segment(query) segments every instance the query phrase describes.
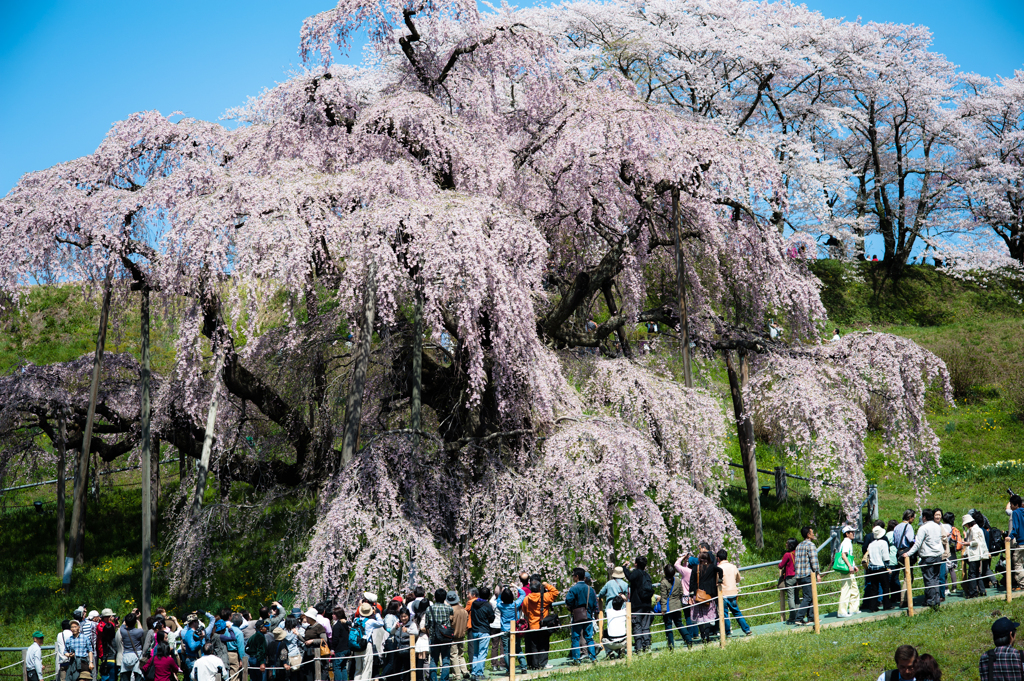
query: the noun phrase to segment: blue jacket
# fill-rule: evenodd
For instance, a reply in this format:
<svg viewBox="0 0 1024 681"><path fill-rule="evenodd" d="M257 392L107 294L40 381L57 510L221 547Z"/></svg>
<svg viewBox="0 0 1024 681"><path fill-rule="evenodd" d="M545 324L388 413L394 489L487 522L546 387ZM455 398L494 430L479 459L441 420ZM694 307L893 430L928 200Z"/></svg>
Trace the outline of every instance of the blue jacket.
<svg viewBox="0 0 1024 681"><path fill-rule="evenodd" d="M569 589L565 597L565 605L570 611L578 607L587 607L588 612L592 617L596 617L598 606L598 600L594 589L582 581L578 581Z"/></svg>
<svg viewBox="0 0 1024 681"><path fill-rule="evenodd" d="M511 629L511 623L517 619L517 611L522 604L525 598L525 592L519 590L518 598L512 603L507 604L503 603L499 595L496 606L501 618L501 630L508 633Z"/></svg>
<svg viewBox="0 0 1024 681"><path fill-rule="evenodd" d="M1013 510L1011 514L1010 531L1008 535L1011 539L1015 539L1020 544L1024 544L1024 507Z"/></svg>
<svg viewBox="0 0 1024 681"><path fill-rule="evenodd" d="M201 638L196 635L196 631L190 628L186 627L181 637L186 657L192 659L196 659L201 656L202 647L205 642L205 637Z"/></svg>

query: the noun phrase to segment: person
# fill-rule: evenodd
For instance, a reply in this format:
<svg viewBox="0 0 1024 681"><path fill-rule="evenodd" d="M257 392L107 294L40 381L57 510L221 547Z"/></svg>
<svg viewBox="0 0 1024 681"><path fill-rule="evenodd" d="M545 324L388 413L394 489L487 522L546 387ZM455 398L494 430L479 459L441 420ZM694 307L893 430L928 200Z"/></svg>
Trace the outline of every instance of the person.
<svg viewBox="0 0 1024 681"><path fill-rule="evenodd" d="M876 681L915 681L916 671L916 666L918 659L918 652L913 646L907 645L901 645L895 650L894 659L897 668L883 672Z"/></svg>
<svg viewBox="0 0 1024 681"><path fill-rule="evenodd" d="M941 681L941 672L937 660L931 655L927 653L920 655L915 666L915 681Z"/></svg>
<svg viewBox="0 0 1024 681"><path fill-rule="evenodd" d="M517 620L517 614L526 596L524 592L518 589L514 593L512 585L506 585L502 588L497 607L500 620L502 642L506 670L511 671L511 631ZM515 654L518 662L518 670L520 674L526 674L526 665L525 656L521 654L521 637L517 637Z"/></svg>
<svg viewBox="0 0 1024 681"><path fill-rule="evenodd" d="M802 542L798 545L794 555L796 583L797 587L802 589L802 598L795 618L797 625L807 625L813 602L811 590L811 580L817 581L820 572L817 554L817 548L814 543L815 539L815 532L813 528L806 526L801 529Z"/></svg>
<svg viewBox="0 0 1024 681"><path fill-rule="evenodd" d="M446 591L446 603L452 607L453 613L452 619L454 638L450 652L451 666L451 676L458 681L469 676L469 670L465 661L465 642L469 627L469 612L460 604L460 600L456 591Z"/></svg>
<svg viewBox="0 0 1024 681"><path fill-rule="evenodd" d="M939 577L940 571L940 563L944 562L942 557L944 553L941 534L941 528L934 520L934 516L931 509L925 509L922 515L922 523L918 530L913 546L906 552L906 556L920 555L920 560L922 576L925 586L925 603L934 609L939 607L940 603Z"/></svg>
<svg viewBox="0 0 1024 681"><path fill-rule="evenodd" d="M491 591L490 603L494 614L489 625L489 634L492 648L491 663L492 671L497 672L504 672L508 670L504 667L505 652L502 643L501 615L498 609L498 598L502 590L496 584Z"/></svg>
<svg viewBox="0 0 1024 681"><path fill-rule="evenodd" d="M629 596L629 584L626 580L624 570L620 565L613 568L610 579L604 585L598 594L600 601L606 607L616 595L623 594L628 601Z"/></svg>
<svg viewBox="0 0 1024 681"><path fill-rule="evenodd" d="M551 630L542 627L541 623L544 618L551 614L551 609L559 593L555 587L542 581L539 574L532 574L530 581L530 594L524 599L522 607L524 617L527 624L527 630L524 634L528 668L537 669L549 668L548 659L548 653Z"/></svg>
<svg viewBox="0 0 1024 681"><path fill-rule="evenodd" d="M307 625L301 636L303 643L303 661L314 660L321 649L321 644L328 644L328 639L326 630L318 620L318 613L315 608L311 607L302 614L302 621ZM312 663L303 666L303 672L300 677L309 681L314 681L315 667Z"/></svg>
<svg viewBox="0 0 1024 681"><path fill-rule="evenodd" d="M284 640L287 653L287 659L283 666L287 675L288 681L299 681L299 675L302 668L304 646L302 637L301 620L294 613L294 608L293 613L288 615L284 622L283 629L285 633ZM217 632L217 626L223 631L224 625L223 620L219 620L214 631ZM230 664L222 658L226 668L230 671ZM215 646L218 639L215 635L213 642ZM215 648L219 653L221 649Z"/></svg>
<svg viewBox="0 0 1024 681"><path fill-rule="evenodd" d="M424 595L415 597L411 610L412 623L418 631L415 647L416 667L417 681L427 681L429 674L428 670L430 649L429 636L425 629L425 616L430 604L423 589Z"/></svg>
<svg viewBox="0 0 1024 681"><path fill-rule="evenodd" d="M897 550L894 537L895 529L898 525L898 521L891 519L886 526L886 538L889 543L889 559L888 563L889 571L889 578L888 582L887 593L883 601L883 608L890 609L897 606L901 600L902 588L900 580L900 568L897 557Z"/></svg>
<svg viewBox="0 0 1024 681"><path fill-rule="evenodd" d="M57 681L65 681L65 677L70 663L69 650L67 647L67 640L71 637L70 624L70 620L63 620L61 623L61 631L57 636L55 640L55 661L58 667L58 672Z"/></svg>
<svg viewBox="0 0 1024 681"><path fill-rule="evenodd" d="M716 555L721 576L721 586L723 598L723 611L722 615L725 619L726 637L731 636L730 618L734 617L746 636L752 636L752 630L742 615L737 602L739 592L738 583L743 579L738 567L727 560L728 554L726 549L722 548L717 551Z"/></svg>
<svg viewBox="0 0 1024 681"><path fill-rule="evenodd" d="M840 545L840 562L846 569L837 571L845 574L842 580L842 585L837 616L841 618L849 618L860 611L860 594L856 574L859 569L853 557L853 537L856 531L852 526L847 525L842 528L844 538Z"/></svg>
<svg viewBox="0 0 1024 681"><path fill-rule="evenodd" d="M939 565L939 599L940 603L945 601L946 586L948 574L947 565L951 554L950 549L950 542L951 526L944 522L944 514L940 507L932 510L933 521L939 528L942 547L941 559Z"/></svg>
<svg viewBox="0 0 1024 681"><path fill-rule="evenodd" d="M1006 617L1001 617L993 623L991 629L993 638L994 648L985 652L981 657L979 663L980 681L1019 681L1024 678L1024 654L1014 647L1016 633L1019 623L1012 621Z"/></svg>
<svg viewBox="0 0 1024 681"><path fill-rule="evenodd" d="M957 570L958 564L957 560L963 550L963 537L959 529L955 524L955 514L952 512L946 512L943 516L943 530L948 533L948 548L949 556L946 563L946 573L948 586L951 591L956 588L957 582Z"/></svg>
<svg viewBox="0 0 1024 681"><path fill-rule="evenodd" d="M1012 494L1006 507L1010 517L1009 531L1006 536L1011 540L1011 565L1014 588L1021 588L1024 584L1024 505L1022 505L1022 498L1016 494Z"/></svg>
<svg viewBox="0 0 1024 681"><path fill-rule="evenodd" d="M488 655L490 639L490 623L494 616L494 609L490 602L491 592L490 587L482 586L477 589L477 596L473 601L470 607L470 618L471 624L469 632L472 654L471 680L478 681L484 678L485 665Z"/></svg>
<svg viewBox="0 0 1024 681"><path fill-rule="evenodd" d="M717 621L718 616L716 600L718 594L717 587L722 571L714 565L715 558L709 551L702 551L698 557L698 564L691 572L689 590L694 603L692 607L692 621L698 626L701 639L706 644L711 637L711 629Z"/></svg>
<svg viewBox="0 0 1024 681"><path fill-rule="evenodd" d="M646 557L638 555L631 568L623 571L629 584L630 602L632 609L632 629L635 652L641 653L650 649L651 643L650 627L653 618L652 612L652 600L655 593L652 579L646 571L647 563Z"/></svg>
<svg viewBox="0 0 1024 681"><path fill-rule="evenodd" d="M386 656L386 662L381 670L381 677L385 679L392 679L397 677L397 681L409 681L410 657L408 650L410 646L410 636L418 634L418 627L412 622L409 610L399 603L399 608L395 617L394 623L388 631L389 635L385 644ZM390 604L397 602L393 600L389 605L388 610L392 609Z"/></svg>
<svg viewBox="0 0 1024 681"><path fill-rule="evenodd" d="M872 258L872 262L877 262L879 261L877 255L873 255Z"/></svg>
<svg viewBox="0 0 1024 681"><path fill-rule="evenodd" d="M41 647L44 641L44 635L42 631L37 630L32 633L33 642L26 651L24 661L27 681L42 681L43 677L43 673Z"/></svg>
<svg viewBox="0 0 1024 681"><path fill-rule="evenodd" d="M242 616L238 613L226 612L224 618L226 630L225 634L228 638L225 641L225 646L228 654L229 672L232 676L236 675L240 667L242 658L244 654L245 637L241 628L244 623ZM166 630L166 623L164 627Z"/></svg>
<svg viewBox="0 0 1024 681"><path fill-rule="evenodd" d="M254 632L246 640L244 645L245 661L249 677L253 681L263 681L267 665L267 641L266 636L268 629L265 621L259 620L252 623L253 627L247 627Z"/></svg>
<svg viewBox="0 0 1024 681"><path fill-rule="evenodd" d="M834 343L839 342L841 339L840 332L839 328L835 328L833 337L831 338L831 342Z"/></svg>
<svg viewBox="0 0 1024 681"><path fill-rule="evenodd" d="M961 518L965 531L965 550L968 566L968 579L963 583L964 597L968 599L987 595L983 579L983 566L989 558L988 546L983 531L973 516L966 514Z"/></svg>
<svg viewBox="0 0 1024 681"><path fill-rule="evenodd" d="M674 650L675 632L680 635L688 648L692 648L692 640L688 627L684 625L684 617L687 604L683 597L684 590L682 584L684 580L678 573L676 565L670 564L664 566L663 571L664 576L659 585L659 591L658 598L661 604L668 650Z"/></svg>
<svg viewBox="0 0 1024 681"><path fill-rule="evenodd" d="M206 641L205 630L202 626L197 613L187 614L184 630L180 636L182 656L187 676L191 679L191 671L194 664L201 656Z"/></svg>
<svg viewBox="0 0 1024 681"><path fill-rule="evenodd" d="M914 543L915 536L912 524L917 514L911 509L906 509L903 514L901 522L893 529L893 541L896 551L896 568L902 568L904 564L904 557ZM901 607L906 607L906 592L912 587L913 579L913 571L910 572L910 580L901 594ZM917 564L917 556L911 556L910 566Z"/></svg>
<svg viewBox="0 0 1024 681"><path fill-rule="evenodd" d="M105 608L101 612L96 625L96 643L100 677L106 681L116 681L117 671L115 663L116 655L115 639L117 631L117 625L115 621L116 614L109 608Z"/></svg>
<svg viewBox="0 0 1024 681"><path fill-rule="evenodd" d="M586 644L589 662L596 661L597 657L594 639L594 621L597 615L598 600L593 588L586 583L586 570L580 566L573 570L574 585L566 592L564 600L566 607L571 613L571 627L570 631L571 647L571 664L576 665L580 664L582 647L581 637Z"/></svg>
<svg viewBox="0 0 1024 681"><path fill-rule="evenodd" d="M80 669L87 669L91 672L94 668L95 659L94 654L93 642L83 634L80 622L76 621L70 622L71 635L67 640L66 644L72 658L72 662L77 659L80 665Z"/></svg>
<svg viewBox="0 0 1024 681"><path fill-rule="evenodd" d="M229 677L226 666L221 658L215 652L213 643L206 643L203 648L203 655L197 659L193 666L190 678L193 681L227 681Z"/></svg>
<svg viewBox="0 0 1024 681"><path fill-rule="evenodd" d="M171 653L170 647L166 641L161 641L156 645L155 654L147 658L142 667L144 674L151 668L155 668L154 681L176 681L176 675L180 670Z"/></svg>
<svg viewBox="0 0 1024 681"><path fill-rule="evenodd" d="M430 677L431 681L448 681L451 673L451 657L454 634L453 624L454 610L448 602L449 593L439 587L434 594L434 601L428 608L424 621L424 626L430 637L430 654L431 666ZM458 599L456 593L455 597L456 603Z"/></svg>
<svg viewBox="0 0 1024 681"><path fill-rule="evenodd" d="M873 540L869 543L866 554L867 558L867 565L865 581L865 596L864 611L869 612L876 612L884 607L884 595L887 590L889 568L890 546L886 538L886 528L877 525L871 529Z"/></svg>
<svg viewBox="0 0 1024 681"><path fill-rule="evenodd" d="M700 637L698 631L692 620L691 593L689 589L692 569L697 566L698 561L696 556L684 554L677 559L675 566L676 571L681 578L677 583L680 601L684 604L683 613L686 626L686 632L691 642Z"/></svg>
<svg viewBox="0 0 1024 681"><path fill-rule="evenodd" d="M796 622L796 615L797 611L795 597L796 584L795 569L795 553L798 543L796 539L791 538L787 540L784 553L778 565L780 571L779 584L784 590L788 615L785 620L785 624L793 626Z"/></svg>
<svg viewBox="0 0 1024 681"><path fill-rule="evenodd" d="M332 635L331 639L332 651L332 666L334 674L334 681L347 681L349 645L349 625L344 609L339 606L335 606L332 613Z"/></svg>
<svg viewBox="0 0 1024 681"><path fill-rule="evenodd" d="M621 657L626 645L627 624L626 597L622 594L618 594L609 601L605 611L606 628L602 638L602 646L606 654L606 658Z"/></svg>

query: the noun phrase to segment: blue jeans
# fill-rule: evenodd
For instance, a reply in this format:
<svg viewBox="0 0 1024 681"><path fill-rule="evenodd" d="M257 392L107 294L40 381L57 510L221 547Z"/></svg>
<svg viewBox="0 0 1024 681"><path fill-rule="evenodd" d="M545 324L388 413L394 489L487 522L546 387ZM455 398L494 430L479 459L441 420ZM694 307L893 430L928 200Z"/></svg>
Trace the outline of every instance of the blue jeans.
<svg viewBox="0 0 1024 681"><path fill-rule="evenodd" d="M430 657L431 661L430 678L431 681L438 681L439 676L441 681L449 681L451 670L451 643L447 644L432 644L430 647Z"/></svg>
<svg viewBox="0 0 1024 681"><path fill-rule="evenodd" d="M587 647L588 656L591 661L595 661L597 657L593 635L594 635L594 629L592 621L572 625L571 630L571 659L575 661L579 661L581 657L581 649L580 640L582 635L586 643Z"/></svg>
<svg viewBox="0 0 1024 681"><path fill-rule="evenodd" d="M471 632L469 636L471 656L471 674L476 677L483 677L489 648L489 633Z"/></svg>
<svg viewBox="0 0 1024 681"><path fill-rule="evenodd" d="M724 597L723 601L724 605L724 611L726 634L727 636L731 634L730 615L734 616L742 630L746 633L750 633L750 627L745 620L737 604L737 596Z"/></svg>
<svg viewBox="0 0 1024 681"><path fill-rule="evenodd" d="M683 623L684 615L683 611L676 611L664 615L663 618L668 648L673 649L675 639L673 630L677 630L687 645L692 645L692 637L688 626L684 628Z"/></svg>
<svg viewBox="0 0 1024 681"><path fill-rule="evenodd" d="M336 656L332 658L332 665L334 673L334 681L347 681L348 675L348 658L346 657Z"/></svg>
<svg viewBox="0 0 1024 681"><path fill-rule="evenodd" d="M518 669L520 673L526 674L526 661L525 657L522 653L522 637L518 636L516 640L516 649L515 653L518 661ZM502 637L504 652L504 658L506 670L510 670L510 656L511 632L503 632ZM514 626L514 622L511 624Z"/></svg>
<svg viewBox="0 0 1024 681"><path fill-rule="evenodd" d="M947 572L948 567L946 562L942 561L940 568L940 573L939 577L940 581L940 598L944 599L946 594Z"/></svg>

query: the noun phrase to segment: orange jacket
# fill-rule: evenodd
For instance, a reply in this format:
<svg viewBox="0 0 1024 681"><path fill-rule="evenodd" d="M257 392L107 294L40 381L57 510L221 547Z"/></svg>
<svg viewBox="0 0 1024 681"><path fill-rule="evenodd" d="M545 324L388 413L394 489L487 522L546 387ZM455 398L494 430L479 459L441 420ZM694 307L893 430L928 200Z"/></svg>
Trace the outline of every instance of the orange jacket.
<svg viewBox="0 0 1024 681"><path fill-rule="evenodd" d="M532 593L526 596L521 607L529 629L540 629L540 624L542 607L542 603L541 599L543 598L543 611L545 616L551 613L551 604L554 603L559 593L557 589L548 583L544 583L543 586L544 591L539 593Z"/></svg>

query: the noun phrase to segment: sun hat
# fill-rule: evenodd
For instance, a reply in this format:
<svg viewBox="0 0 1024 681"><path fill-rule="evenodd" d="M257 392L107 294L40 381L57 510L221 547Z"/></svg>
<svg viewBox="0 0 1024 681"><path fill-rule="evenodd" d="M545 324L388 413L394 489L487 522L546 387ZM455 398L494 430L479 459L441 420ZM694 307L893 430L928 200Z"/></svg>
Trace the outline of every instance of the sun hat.
<svg viewBox="0 0 1024 681"><path fill-rule="evenodd" d="M303 614L305 616L315 620L318 614L315 608L309 607Z"/></svg>
<svg viewBox="0 0 1024 681"><path fill-rule="evenodd" d="M962 525L965 526L967 525L975 522L974 518L969 514L965 514L962 518Z"/></svg>
<svg viewBox="0 0 1024 681"><path fill-rule="evenodd" d="M1014 632L1020 625L1006 617L1001 617L994 622L992 626L992 632L993 636L998 637L1006 636Z"/></svg>
<svg viewBox="0 0 1024 681"><path fill-rule="evenodd" d="M624 569L620 566L615 566L612 572L611 579L625 579Z"/></svg>
<svg viewBox="0 0 1024 681"><path fill-rule="evenodd" d="M109 608L106 608L101 611L100 616L103 617L111 617L116 616L116 614L113 610Z"/></svg>
<svg viewBox="0 0 1024 681"><path fill-rule="evenodd" d="M362 617L369 617L373 614L373 609L371 605L365 602L361 603L358 609L358 615Z"/></svg>
<svg viewBox="0 0 1024 681"><path fill-rule="evenodd" d="M884 537L886 533L885 528L879 526L875 526L872 531L874 539L880 539Z"/></svg>
<svg viewBox="0 0 1024 681"><path fill-rule="evenodd" d="M845 525L842 529L842 534L846 534L850 532L856 532L855 528L849 525Z"/></svg>
<svg viewBox="0 0 1024 681"><path fill-rule="evenodd" d="M451 590L447 592L446 599L446 603L453 606L459 604L459 597L456 591Z"/></svg>
<svg viewBox="0 0 1024 681"><path fill-rule="evenodd" d="M302 614L301 608L297 607L293 607L290 614L295 617L300 617Z"/></svg>
<svg viewBox="0 0 1024 681"><path fill-rule="evenodd" d="M377 603L377 595L372 592L364 592L363 596L365 600L371 603Z"/></svg>
<svg viewBox="0 0 1024 681"><path fill-rule="evenodd" d="M39 630L37 630L32 633L33 638L44 638L44 633Z"/></svg>

